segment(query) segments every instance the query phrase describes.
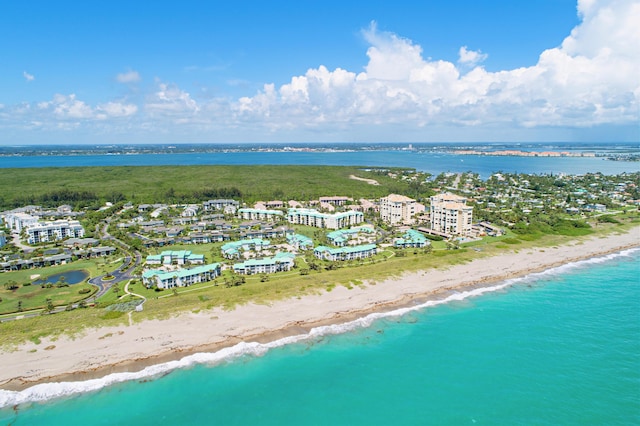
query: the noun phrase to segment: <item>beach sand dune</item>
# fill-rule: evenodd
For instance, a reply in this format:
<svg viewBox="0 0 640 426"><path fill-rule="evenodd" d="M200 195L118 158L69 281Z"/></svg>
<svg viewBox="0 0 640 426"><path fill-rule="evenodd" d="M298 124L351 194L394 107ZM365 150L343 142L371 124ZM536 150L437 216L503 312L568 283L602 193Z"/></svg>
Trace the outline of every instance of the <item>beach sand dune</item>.
<svg viewBox="0 0 640 426"><path fill-rule="evenodd" d="M181 358L192 353L213 351L245 341L265 342L286 336L301 334L316 326L345 322L372 312L389 310L442 296L452 290L485 285L580 260L607 254L640 245L640 228L634 228L628 233L571 242L561 246L523 250L475 260L466 264L453 266L447 269L434 269L410 273L370 285L356 286L350 289L340 286L319 295L309 295L296 299L279 301L269 305L247 304L230 311L218 309L197 313L186 313L168 320L149 320L128 326L108 327L88 331L82 336L73 338L61 337L54 341L43 340L39 345L29 342L19 346L16 350L0 352L0 388L18 390L40 382L82 380L122 371L137 371L148 365Z"/></svg>

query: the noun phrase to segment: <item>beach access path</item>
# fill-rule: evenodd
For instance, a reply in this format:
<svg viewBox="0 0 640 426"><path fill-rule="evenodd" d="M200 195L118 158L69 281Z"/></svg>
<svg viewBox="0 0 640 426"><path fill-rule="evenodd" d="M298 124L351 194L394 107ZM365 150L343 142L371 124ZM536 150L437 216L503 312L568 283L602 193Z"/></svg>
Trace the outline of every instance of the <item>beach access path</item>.
<svg viewBox="0 0 640 426"><path fill-rule="evenodd" d="M18 390L41 382L82 380L122 371L138 371L146 366L180 358L196 352L211 352L243 342L258 341L263 343L287 336L303 334L315 326L341 323L361 317L373 312L385 311L442 297L465 288L482 286L577 261L640 246L640 226L626 233L587 239L583 238L560 246L522 249L445 268L408 273L400 277L349 288L339 286L318 295L306 295L296 299L278 301L268 305L246 304L229 311L219 308L193 313L188 313L166 320L149 320L126 325L88 330L81 336L70 338L63 336L53 340L44 337L39 345L28 341L11 351L0 352L0 388Z"/></svg>

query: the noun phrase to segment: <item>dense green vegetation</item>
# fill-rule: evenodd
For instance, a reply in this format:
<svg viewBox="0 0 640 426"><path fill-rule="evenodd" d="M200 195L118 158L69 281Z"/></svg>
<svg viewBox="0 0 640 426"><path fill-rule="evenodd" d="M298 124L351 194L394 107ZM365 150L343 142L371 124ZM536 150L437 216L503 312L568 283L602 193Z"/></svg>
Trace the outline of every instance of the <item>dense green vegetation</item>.
<svg viewBox="0 0 640 426"><path fill-rule="evenodd" d="M367 171L358 167L311 166L148 166L140 167L87 167L20 169L3 169L0 175L0 185L3 189L0 199L0 209L8 209L33 204L45 207L56 207L62 204L69 204L77 208L95 208L107 202L158 203L175 203L198 202L218 198L232 198L246 202L276 199L297 199L306 200L329 195L342 195L357 198L363 197L376 198L393 192L413 196L428 194L428 189L420 182L406 182L389 177L386 172ZM351 175L376 180L380 185L372 185L363 181L350 179Z"/></svg>

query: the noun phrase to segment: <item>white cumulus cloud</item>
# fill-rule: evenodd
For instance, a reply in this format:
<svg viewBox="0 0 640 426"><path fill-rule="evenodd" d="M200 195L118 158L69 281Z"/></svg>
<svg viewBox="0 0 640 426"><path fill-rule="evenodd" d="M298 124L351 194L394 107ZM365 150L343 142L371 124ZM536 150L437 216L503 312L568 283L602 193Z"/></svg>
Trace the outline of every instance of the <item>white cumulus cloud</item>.
<svg viewBox="0 0 640 426"><path fill-rule="evenodd" d="M485 61L488 55L483 53L479 51L468 50L467 46L462 46L459 50L459 58L458 63L469 66L475 66Z"/></svg>
<svg viewBox="0 0 640 426"><path fill-rule="evenodd" d="M122 73L117 74L116 79L117 82L126 84L129 83L134 83L138 82L142 79L141 78L138 72L133 70L129 70L129 71Z"/></svg>
<svg viewBox="0 0 640 426"><path fill-rule="evenodd" d="M35 76L25 71L23 71L23 76L27 82L31 82L31 81L35 80Z"/></svg>
<svg viewBox="0 0 640 426"><path fill-rule="evenodd" d="M363 34L370 46L367 51L368 61L364 72L357 74L338 68L332 71L323 66L310 70L278 88L268 84L257 95L240 99L235 106L239 117L255 122L261 119L268 128L339 126L343 123L368 123L373 125L400 124L415 128L429 125L468 126L486 126L501 125L528 128L539 126L585 127L603 124L637 124L640 92L640 26L640 3L633 0L580 0L578 7L582 22L572 30L561 45L542 52L536 65L497 72L489 72L478 66L488 56L479 50L473 51L464 46L460 49L458 64L467 72L463 74L456 64L447 61L426 59L420 46L395 34L378 31L374 22Z"/></svg>
<svg viewBox="0 0 640 426"><path fill-rule="evenodd" d="M200 108L197 103L188 92L182 90L177 85L164 83L158 83L157 89L147 100L145 104L145 108L147 112L153 115L178 117L179 116L183 117L188 115L192 115L198 112Z"/></svg>

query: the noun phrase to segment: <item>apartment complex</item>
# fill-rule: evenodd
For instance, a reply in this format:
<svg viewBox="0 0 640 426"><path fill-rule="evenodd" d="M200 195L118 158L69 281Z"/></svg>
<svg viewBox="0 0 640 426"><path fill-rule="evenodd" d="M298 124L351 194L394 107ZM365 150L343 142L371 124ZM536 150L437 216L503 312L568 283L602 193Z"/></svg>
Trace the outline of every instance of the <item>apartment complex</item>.
<svg viewBox="0 0 640 426"><path fill-rule="evenodd" d="M142 275L144 285L148 288L155 286L162 289L167 289L177 287L183 287L202 282L212 281L221 274L221 268L219 263L202 265L192 269L184 269L177 271L172 271L168 272L157 270L145 270Z"/></svg>
<svg viewBox="0 0 640 426"><path fill-rule="evenodd" d="M449 193L443 193L431 197L430 217L431 225L431 229L437 231L453 235L466 235L472 232L473 207L466 205L467 198Z"/></svg>
<svg viewBox="0 0 640 426"><path fill-rule="evenodd" d="M382 220L393 225L398 224L412 224L414 221L414 216L416 212L416 200L412 199L408 197L396 194L391 194L386 197L381 198L380 203L380 215Z"/></svg>
<svg viewBox="0 0 640 426"><path fill-rule="evenodd" d="M3 220L7 227L13 231L20 232L25 228L38 224L38 217L24 212L13 212L9 212L3 215Z"/></svg>
<svg viewBox="0 0 640 426"><path fill-rule="evenodd" d="M272 257L267 257L260 259L249 259L243 262L234 264L233 266L234 272L241 274L250 275L264 273L273 273L283 271L290 271L294 264L295 255L287 252L281 252Z"/></svg>
<svg viewBox="0 0 640 426"><path fill-rule="evenodd" d="M330 197L320 197L319 200L320 203L325 203L330 204L336 206L342 206L353 200L354 199L344 196L332 196Z"/></svg>
<svg viewBox="0 0 640 426"><path fill-rule="evenodd" d="M319 228L336 229L344 228L359 224L364 221L364 216L362 212L350 211L332 214L322 213L312 209L293 208L288 210L288 214L287 216L289 223L301 225L305 225Z"/></svg>
<svg viewBox="0 0 640 426"><path fill-rule="evenodd" d="M208 212L213 211L225 210L230 207L234 212L239 206L239 202L235 200L231 199L217 199L213 200L208 200L203 203L204 210Z"/></svg>
<svg viewBox="0 0 640 426"><path fill-rule="evenodd" d="M375 244L367 244L365 245L336 248L332 248L324 246L319 246L314 249L314 254L316 258L333 261L340 261L360 259L372 257L377 253L377 248Z"/></svg>
<svg viewBox="0 0 640 426"><path fill-rule="evenodd" d="M146 256L146 264L170 265L175 264L179 265L192 264L204 264L204 255L198 254L194 254L188 250L180 250L176 251L166 250L159 254Z"/></svg>
<svg viewBox="0 0 640 426"><path fill-rule="evenodd" d="M283 216L283 212L278 210L257 209L251 208L243 208L238 210L238 213L241 218L247 220L259 220L274 221L279 219Z"/></svg>
<svg viewBox="0 0 640 426"><path fill-rule="evenodd" d="M401 237L394 240L394 247L399 248L423 248L431 244L426 237L420 232L412 229L408 229Z"/></svg>
<svg viewBox="0 0 640 426"><path fill-rule="evenodd" d="M259 251L270 247L270 241L259 238L254 238L252 239L245 239L237 241L230 242L222 245L221 250L222 255L226 258L231 259L240 257L241 251Z"/></svg>
<svg viewBox="0 0 640 426"><path fill-rule="evenodd" d="M43 242L51 242L68 238L82 238L84 235L84 230L79 221L73 220L69 221L63 220L56 220L58 221L37 223L30 225L26 228L27 238L27 242L30 244L35 244Z"/></svg>

